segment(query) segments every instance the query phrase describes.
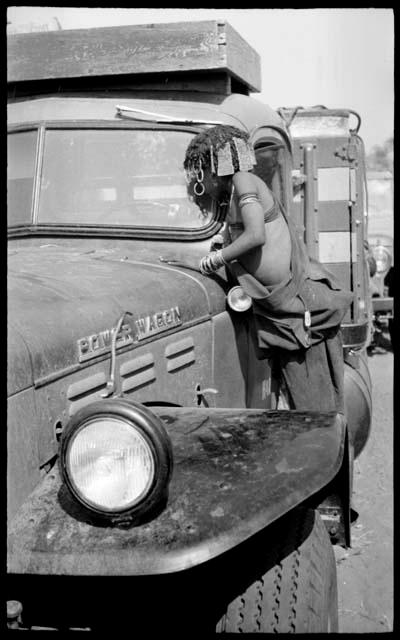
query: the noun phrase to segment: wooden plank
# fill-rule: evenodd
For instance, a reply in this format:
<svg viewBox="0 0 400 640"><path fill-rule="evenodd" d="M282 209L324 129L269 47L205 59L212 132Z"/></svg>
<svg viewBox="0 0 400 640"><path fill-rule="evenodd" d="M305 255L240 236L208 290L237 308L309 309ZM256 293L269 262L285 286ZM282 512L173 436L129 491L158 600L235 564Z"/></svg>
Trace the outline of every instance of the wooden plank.
<svg viewBox="0 0 400 640"><path fill-rule="evenodd" d="M117 76L86 77L36 80L8 83L9 98L52 93L88 91L98 92L105 91L121 91L144 92L148 94L162 92L196 92L228 95L233 91L237 93L248 93L246 85L238 83L235 88L230 86L236 82L225 72L212 72L199 72L195 74L180 73L156 74L132 74Z"/></svg>
<svg viewBox="0 0 400 640"><path fill-rule="evenodd" d="M143 25L57 31L9 35L8 40L8 82L66 78L93 77L130 74L146 74L180 72L225 71L245 84L253 91L260 91L260 63L258 54L225 22L209 21Z"/></svg>
<svg viewBox="0 0 400 640"><path fill-rule="evenodd" d="M246 79L246 84L255 92L261 92L261 62L259 54L252 48L248 44L231 26L228 22L219 24L225 34L227 50L226 52L227 60L227 68L231 71L232 75L240 80Z"/></svg>

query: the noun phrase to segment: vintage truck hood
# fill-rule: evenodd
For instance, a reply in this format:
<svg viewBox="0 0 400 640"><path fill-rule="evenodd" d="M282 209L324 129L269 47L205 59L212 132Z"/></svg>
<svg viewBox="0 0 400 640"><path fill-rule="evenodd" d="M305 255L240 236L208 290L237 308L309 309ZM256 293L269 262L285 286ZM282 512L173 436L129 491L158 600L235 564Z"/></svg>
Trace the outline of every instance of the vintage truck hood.
<svg viewBox="0 0 400 640"><path fill-rule="evenodd" d="M8 315L9 333L8 392L13 394L48 376L77 365L79 361L77 340L114 327L124 310L133 313L128 320L135 335L135 321L178 306L181 322L178 329L210 318L210 301L206 289L197 274L162 265L140 255L138 260L133 251L121 257L109 251L90 251L85 253L72 247L39 246L19 247L10 252L8 264Z"/></svg>

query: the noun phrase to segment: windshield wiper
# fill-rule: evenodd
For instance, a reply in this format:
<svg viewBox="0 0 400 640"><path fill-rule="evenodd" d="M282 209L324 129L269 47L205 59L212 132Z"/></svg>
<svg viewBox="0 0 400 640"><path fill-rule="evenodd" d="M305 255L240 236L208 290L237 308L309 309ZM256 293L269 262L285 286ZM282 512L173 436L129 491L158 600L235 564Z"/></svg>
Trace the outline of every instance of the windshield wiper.
<svg viewBox="0 0 400 640"><path fill-rule="evenodd" d="M158 122L194 124L208 124L212 125L225 124L221 121L216 121L201 119L190 119L167 115L129 107L120 105L116 105L117 115L123 117L127 117L139 120L144 120ZM128 114L124 113L128 111Z"/></svg>
<svg viewBox="0 0 400 640"><path fill-rule="evenodd" d="M164 258L163 256L159 256L159 261L166 264L173 266L178 266L182 267L199 272L200 274L200 270L199 267L194 266L179 260L174 259L170 258Z"/></svg>

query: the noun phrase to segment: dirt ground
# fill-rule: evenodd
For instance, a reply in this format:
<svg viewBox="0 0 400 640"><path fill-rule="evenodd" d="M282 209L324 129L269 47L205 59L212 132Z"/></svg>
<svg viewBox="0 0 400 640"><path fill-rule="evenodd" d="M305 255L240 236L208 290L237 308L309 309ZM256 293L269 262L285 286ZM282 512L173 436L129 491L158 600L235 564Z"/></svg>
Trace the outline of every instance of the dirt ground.
<svg viewBox="0 0 400 640"><path fill-rule="evenodd" d="M382 347L376 348L368 358L373 387L373 416L371 433L365 448L355 462L353 506L360 515L352 527L352 548L347 550L335 545L338 577L339 615L339 633L360 633L389 632L393 630L393 355L388 337L385 333Z"/></svg>

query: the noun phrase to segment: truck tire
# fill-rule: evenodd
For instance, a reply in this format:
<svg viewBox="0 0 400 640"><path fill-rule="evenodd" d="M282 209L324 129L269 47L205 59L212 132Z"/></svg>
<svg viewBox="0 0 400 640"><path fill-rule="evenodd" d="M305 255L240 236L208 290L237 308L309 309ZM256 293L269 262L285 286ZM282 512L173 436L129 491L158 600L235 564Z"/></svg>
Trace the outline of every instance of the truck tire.
<svg viewBox="0 0 400 640"><path fill-rule="evenodd" d="M338 632L338 610L336 565L333 550L325 527L318 512L308 508L296 514L295 527L291 528L278 553L277 561L267 572L260 576L241 594L229 603L216 628L216 632L245 633L283 633ZM305 539L301 534L305 529L307 533Z"/></svg>

